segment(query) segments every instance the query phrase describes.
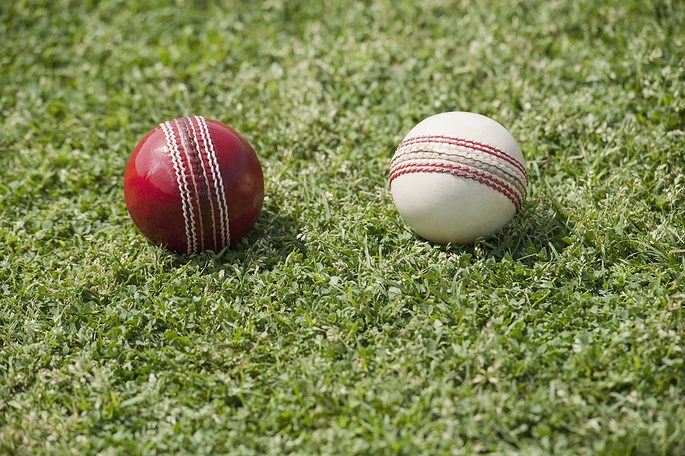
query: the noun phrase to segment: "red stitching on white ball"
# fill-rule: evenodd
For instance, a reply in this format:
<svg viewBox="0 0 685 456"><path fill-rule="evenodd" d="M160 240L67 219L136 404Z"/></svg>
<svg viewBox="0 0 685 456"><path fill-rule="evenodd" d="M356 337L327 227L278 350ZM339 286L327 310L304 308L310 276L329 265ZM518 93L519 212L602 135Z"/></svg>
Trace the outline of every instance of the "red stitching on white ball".
<svg viewBox="0 0 685 456"><path fill-rule="evenodd" d="M525 168L517 159L506 152L493 146L479 142L462 138L439 135L428 135L413 137L405 140L400 143L397 150L405 146L423 142L430 143L437 143L450 144L469 148L495 156L508 162L521 171L527 180L527 173Z"/></svg>
<svg viewBox="0 0 685 456"><path fill-rule="evenodd" d="M515 207L517 212L521 211L522 201L518 196L507 184L496 178L484 172L475 169L471 169L458 165L443 163L410 163L403 165L396 166L391 172L390 179L390 186L397 177L405 174L414 173L427 173L434 172L450 174L476 181L488 186L502 194L510 200Z"/></svg>

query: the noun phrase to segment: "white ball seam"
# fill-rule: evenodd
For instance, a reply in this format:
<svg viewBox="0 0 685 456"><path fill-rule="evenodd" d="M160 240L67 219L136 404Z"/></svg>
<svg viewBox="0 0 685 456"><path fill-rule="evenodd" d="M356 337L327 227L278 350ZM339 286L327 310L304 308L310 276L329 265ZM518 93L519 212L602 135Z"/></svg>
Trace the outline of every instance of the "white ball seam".
<svg viewBox="0 0 685 456"><path fill-rule="evenodd" d="M509 186L496 177L482 170L469 167L453 163L446 163L435 162L431 163L410 163L398 166L392 171L389 179L391 188L393 181L403 175L413 173L439 173L450 174L475 181L487 186L497 191L508 199L514 206L518 213L521 209L523 201L520 195Z"/></svg>
<svg viewBox="0 0 685 456"><path fill-rule="evenodd" d="M440 135L424 135L405 138L398 146L396 152L406 147L419 144L429 147L433 147L437 145L443 145L459 146L487 154L487 156L495 157L506 162L515 167L524 175L527 181L527 173L524 164L509 153L499 148L486 143L476 141L468 139L450 136Z"/></svg>
<svg viewBox="0 0 685 456"><path fill-rule="evenodd" d="M526 192L526 184L521 175L515 175L513 168L500 167L499 163L481 161L481 155L444 153L427 150L419 150L419 151L403 153L395 157L392 163L391 172L398 166L410 162L420 161L423 162L448 162L460 164L477 169L481 169L495 175L513 186L522 197L525 198Z"/></svg>

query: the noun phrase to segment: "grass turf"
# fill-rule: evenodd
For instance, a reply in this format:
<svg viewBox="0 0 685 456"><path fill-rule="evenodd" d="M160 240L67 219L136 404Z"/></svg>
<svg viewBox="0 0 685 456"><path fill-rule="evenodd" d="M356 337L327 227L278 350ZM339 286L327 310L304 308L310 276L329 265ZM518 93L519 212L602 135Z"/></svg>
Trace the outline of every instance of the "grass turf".
<svg viewBox="0 0 685 456"><path fill-rule="evenodd" d="M175 2L4 2L0 12L0 453L148 454L161 453L373 453L682 454L685 450L684 256L685 216L685 7L678 1L532 2L329 2ZM148 244L130 223L123 201L122 175L126 159L141 136L158 122L184 114L202 114L232 124L254 144L264 166L267 194L264 211L253 233L231 250L180 258ZM521 144L531 177L529 197L522 215L494 238L469 247L432 245L413 236L396 214L386 184L389 158L400 139L419 119L446 110L469 110L489 115L508 127Z"/></svg>

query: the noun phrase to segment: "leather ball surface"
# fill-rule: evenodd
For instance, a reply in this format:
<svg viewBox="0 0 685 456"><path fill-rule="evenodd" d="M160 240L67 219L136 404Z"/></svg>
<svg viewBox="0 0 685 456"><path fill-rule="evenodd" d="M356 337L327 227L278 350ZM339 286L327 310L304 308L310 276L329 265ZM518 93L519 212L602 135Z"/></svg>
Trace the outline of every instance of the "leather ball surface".
<svg viewBox="0 0 685 456"><path fill-rule="evenodd" d="M252 147L237 131L220 122L199 116L178 118L161 124L151 131L140 141L129 159L124 176L124 194L127 208L135 225L153 243L162 245L178 253L192 253L208 250L217 251L237 241L251 229L260 214L264 195L264 185L261 165Z"/></svg>
<svg viewBox="0 0 685 456"><path fill-rule="evenodd" d="M433 242L467 244L491 235L508 223L522 207L526 195L527 177L524 158L515 139L503 126L488 117L468 112L448 112L429 117L416 125L398 146L391 163L390 186L394 202L402 218L421 237Z"/></svg>

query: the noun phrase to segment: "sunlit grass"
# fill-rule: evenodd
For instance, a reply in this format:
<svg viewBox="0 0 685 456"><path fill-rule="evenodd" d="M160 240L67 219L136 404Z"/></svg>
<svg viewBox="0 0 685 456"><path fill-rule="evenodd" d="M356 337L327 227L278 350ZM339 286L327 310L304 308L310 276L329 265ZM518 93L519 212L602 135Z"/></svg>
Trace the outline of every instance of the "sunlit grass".
<svg viewBox="0 0 685 456"><path fill-rule="evenodd" d="M145 454L377 453L678 454L685 450L684 257L685 241L685 8L678 2L499 2L277 2L207 5L203 2L9 2L0 7L0 453ZM267 197L255 231L231 250L181 258L147 243L129 220L123 200L123 167L142 135L162 120L197 113L233 125L255 146L264 167ZM474 246L434 246L414 236L397 216L386 184L388 164L396 145L417 120L448 109L476 111L496 119L512 131L528 161L530 192L523 213L499 234Z"/></svg>

